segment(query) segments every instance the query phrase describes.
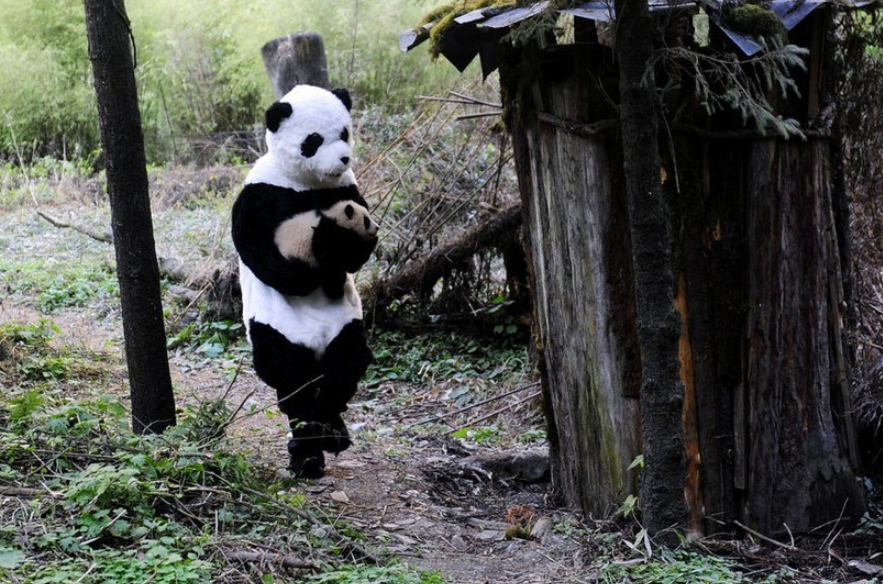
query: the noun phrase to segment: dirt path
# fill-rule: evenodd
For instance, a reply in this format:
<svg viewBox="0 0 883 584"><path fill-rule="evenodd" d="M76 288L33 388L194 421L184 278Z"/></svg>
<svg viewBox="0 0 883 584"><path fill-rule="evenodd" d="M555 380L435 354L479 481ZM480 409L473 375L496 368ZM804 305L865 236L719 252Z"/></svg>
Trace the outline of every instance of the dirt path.
<svg viewBox="0 0 883 584"><path fill-rule="evenodd" d="M408 416L408 406L394 404L408 388L400 386L368 401L356 399L347 415L355 445L337 457L329 457L326 478L294 486L329 517L341 519L368 537L368 547L424 570L437 571L450 583L555 583L588 581L583 546L575 535L579 526L575 515L556 506L548 478L548 461L542 446L504 448L476 447L443 434L396 424L395 418ZM232 430L264 462L280 469L285 466L285 422L279 415L271 419L264 413L244 417ZM242 373L227 396L233 408L244 400L258 410L272 406L270 391L249 373ZM451 407L439 402L436 412L443 414ZM218 383L205 383L204 388L221 387ZM430 406L420 399L421 412Z"/></svg>

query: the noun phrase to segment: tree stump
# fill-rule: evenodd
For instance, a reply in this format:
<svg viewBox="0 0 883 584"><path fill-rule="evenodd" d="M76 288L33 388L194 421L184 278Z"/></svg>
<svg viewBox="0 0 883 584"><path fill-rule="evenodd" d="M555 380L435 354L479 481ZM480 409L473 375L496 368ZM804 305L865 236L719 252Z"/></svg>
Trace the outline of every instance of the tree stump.
<svg viewBox="0 0 883 584"><path fill-rule="evenodd" d="M280 99L297 84L307 84L325 88L330 88L324 45L321 35L313 32L301 32L275 39L266 43L261 50L263 59L276 99Z"/></svg>

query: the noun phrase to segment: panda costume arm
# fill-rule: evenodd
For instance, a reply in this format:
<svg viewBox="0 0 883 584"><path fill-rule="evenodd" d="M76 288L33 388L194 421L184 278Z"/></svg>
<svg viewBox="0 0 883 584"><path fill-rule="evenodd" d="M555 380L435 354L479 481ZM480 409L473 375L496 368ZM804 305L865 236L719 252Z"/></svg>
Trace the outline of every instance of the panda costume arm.
<svg viewBox="0 0 883 584"><path fill-rule="evenodd" d="M365 207L365 202L355 185L326 189L315 189L303 192L264 183L250 183L245 186L234 204L232 212L232 239L242 261L262 282L284 294L301 296L309 294L320 286L326 287L329 279L336 281L339 275L325 273L321 266L316 269L300 259L289 259L282 256L274 241L275 231L282 222L296 214L327 209L341 201L353 201Z"/></svg>

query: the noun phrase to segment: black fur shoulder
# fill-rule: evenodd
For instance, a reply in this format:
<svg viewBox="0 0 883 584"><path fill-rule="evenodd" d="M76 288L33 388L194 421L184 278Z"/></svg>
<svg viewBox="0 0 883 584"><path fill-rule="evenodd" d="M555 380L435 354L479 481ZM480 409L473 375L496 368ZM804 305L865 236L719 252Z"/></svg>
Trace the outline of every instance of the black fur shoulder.
<svg viewBox="0 0 883 584"><path fill-rule="evenodd" d="M233 206L231 231L234 245L242 261L261 281L285 294L294 295L308 295L321 284L319 272L304 261L284 258L276 247L274 239L276 230L281 223L295 215L316 210L324 210L341 201L352 201L367 206L355 185L326 189L303 191L262 183L250 183L244 187Z"/></svg>

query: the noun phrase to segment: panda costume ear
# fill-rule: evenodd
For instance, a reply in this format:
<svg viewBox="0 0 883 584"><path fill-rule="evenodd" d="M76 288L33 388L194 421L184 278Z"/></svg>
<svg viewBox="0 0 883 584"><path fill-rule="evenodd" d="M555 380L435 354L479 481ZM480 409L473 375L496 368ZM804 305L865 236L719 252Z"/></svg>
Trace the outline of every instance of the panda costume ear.
<svg viewBox="0 0 883 584"><path fill-rule="evenodd" d="M343 88L335 88L330 91L342 102L348 111L351 111L352 106L352 102L351 97L347 89Z"/></svg>
<svg viewBox="0 0 883 584"><path fill-rule="evenodd" d="M276 102L265 112L265 123L268 130L275 133L279 128L283 120L287 119L294 112L291 104L283 102Z"/></svg>

